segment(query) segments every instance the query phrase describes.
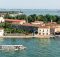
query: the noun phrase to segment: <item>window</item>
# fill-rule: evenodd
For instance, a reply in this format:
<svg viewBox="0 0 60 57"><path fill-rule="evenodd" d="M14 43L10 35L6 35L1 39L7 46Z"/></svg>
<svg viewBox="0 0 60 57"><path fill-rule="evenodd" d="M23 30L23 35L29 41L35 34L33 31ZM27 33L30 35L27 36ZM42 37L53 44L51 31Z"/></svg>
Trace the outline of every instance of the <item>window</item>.
<svg viewBox="0 0 60 57"><path fill-rule="evenodd" d="M41 33L38 34L41 35Z"/></svg>
<svg viewBox="0 0 60 57"><path fill-rule="evenodd" d="M46 33L47 35L49 34L47 33Z"/></svg>
<svg viewBox="0 0 60 57"><path fill-rule="evenodd" d="M43 34L44 36L44 33Z"/></svg>
<svg viewBox="0 0 60 57"><path fill-rule="evenodd" d="M44 33L44 30L43 31Z"/></svg>
<svg viewBox="0 0 60 57"><path fill-rule="evenodd" d="M47 30L48 32L48 29Z"/></svg>
<svg viewBox="0 0 60 57"><path fill-rule="evenodd" d="M41 31L41 30L40 29L40 31Z"/></svg>

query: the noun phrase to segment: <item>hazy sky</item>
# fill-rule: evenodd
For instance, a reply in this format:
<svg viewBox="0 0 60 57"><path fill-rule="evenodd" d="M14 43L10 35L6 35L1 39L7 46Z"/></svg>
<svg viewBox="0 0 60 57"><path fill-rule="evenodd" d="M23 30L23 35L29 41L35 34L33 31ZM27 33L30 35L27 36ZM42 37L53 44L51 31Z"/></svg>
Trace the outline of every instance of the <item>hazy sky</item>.
<svg viewBox="0 0 60 57"><path fill-rule="evenodd" d="M14 8L20 9L24 8L22 9L60 9L60 0L0 0L0 8L8 8L13 9L11 8L15 9Z"/></svg>

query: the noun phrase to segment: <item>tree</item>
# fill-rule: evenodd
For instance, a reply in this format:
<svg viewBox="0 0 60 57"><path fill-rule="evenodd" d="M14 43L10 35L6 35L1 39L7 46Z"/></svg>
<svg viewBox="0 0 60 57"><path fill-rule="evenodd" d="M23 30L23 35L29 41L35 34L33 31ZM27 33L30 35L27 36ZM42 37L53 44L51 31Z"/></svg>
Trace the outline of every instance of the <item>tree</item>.
<svg viewBox="0 0 60 57"><path fill-rule="evenodd" d="M31 16L28 16L28 21L29 23L34 21Z"/></svg>
<svg viewBox="0 0 60 57"><path fill-rule="evenodd" d="M27 20L26 19L27 16L24 14L20 15L18 15L17 14L16 19L22 20L21 19Z"/></svg>
<svg viewBox="0 0 60 57"><path fill-rule="evenodd" d="M52 20L52 21L56 22L56 16L50 15L50 20Z"/></svg>
<svg viewBox="0 0 60 57"><path fill-rule="evenodd" d="M30 15L35 22L37 18L37 15L35 14L31 15Z"/></svg>
<svg viewBox="0 0 60 57"><path fill-rule="evenodd" d="M42 15L38 15L38 16L37 20L40 21L47 22L47 18L46 17Z"/></svg>

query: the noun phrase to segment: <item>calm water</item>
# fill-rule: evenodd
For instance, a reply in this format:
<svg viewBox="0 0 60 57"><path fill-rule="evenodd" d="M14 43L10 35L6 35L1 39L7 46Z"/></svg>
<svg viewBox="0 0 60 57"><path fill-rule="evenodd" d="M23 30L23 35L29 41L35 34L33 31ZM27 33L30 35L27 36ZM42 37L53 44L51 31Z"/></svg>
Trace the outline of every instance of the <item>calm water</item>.
<svg viewBox="0 0 60 57"><path fill-rule="evenodd" d="M0 11L22 11L24 14L29 15L33 14L42 15L50 14L51 15L59 15L60 17L60 9L0 9Z"/></svg>
<svg viewBox="0 0 60 57"><path fill-rule="evenodd" d="M59 15L60 17L60 10L52 9L21 9L22 12L27 15L35 14L40 15L44 15L48 14L53 15Z"/></svg>
<svg viewBox="0 0 60 57"><path fill-rule="evenodd" d="M27 47L25 50L17 51L12 51L8 52L4 51L0 51L0 57L60 57L60 39L0 39L0 44L13 44L13 45L17 44L21 44Z"/></svg>

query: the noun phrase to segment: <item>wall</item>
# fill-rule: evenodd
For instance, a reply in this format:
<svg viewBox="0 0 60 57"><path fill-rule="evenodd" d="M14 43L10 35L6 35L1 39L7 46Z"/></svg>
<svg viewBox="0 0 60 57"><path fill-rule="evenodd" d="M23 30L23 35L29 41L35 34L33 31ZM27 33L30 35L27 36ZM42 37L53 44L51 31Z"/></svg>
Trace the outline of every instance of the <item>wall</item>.
<svg viewBox="0 0 60 57"><path fill-rule="evenodd" d="M0 17L0 23L3 22L4 22L6 21L2 18L4 17Z"/></svg>
<svg viewBox="0 0 60 57"><path fill-rule="evenodd" d="M60 32L60 27L58 28L59 27L55 28L55 32Z"/></svg>
<svg viewBox="0 0 60 57"><path fill-rule="evenodd" d="M0 36L3 36L4 34L4 30L2 28L0 31Z"/></svg>
<svg viewBox="0 0 60 57"><path fill-rule="evenodd" d="M48 28L38 28L38 34L41 35L50 35L50 29Z"/></svg>

